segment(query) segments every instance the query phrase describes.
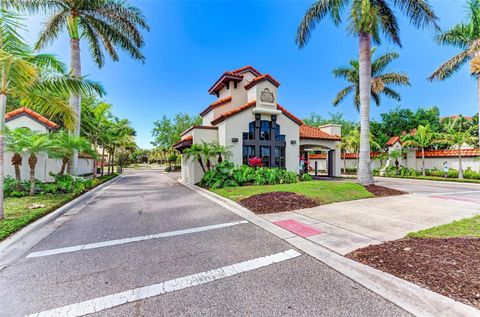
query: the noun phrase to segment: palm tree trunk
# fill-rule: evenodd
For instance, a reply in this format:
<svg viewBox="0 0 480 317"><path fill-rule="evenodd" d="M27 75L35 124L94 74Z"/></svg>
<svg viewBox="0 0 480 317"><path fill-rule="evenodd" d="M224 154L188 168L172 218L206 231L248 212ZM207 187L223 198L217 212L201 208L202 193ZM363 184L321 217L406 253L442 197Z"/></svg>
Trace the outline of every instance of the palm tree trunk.
<svg viewBox="0 0 480 317"><path fill-rule="evenodd" d="M104 167L105 163L104 158L105 154L105 150L104 146L102 146L102 150L101 163L101 175L103 178L104 174Z"/></svg>
<svg viewBox="0 0 480 317"><path fill-rule="evenodd" d="M5 120L5 116L7 96L5 92L0 93L0 220L4 219L4 197L3 193L4 175L4 140ZM2 76L4 79L5 81L5 76Z"/></svg>
<svg viewBox="0 0 480 317"><path fill-rule="evenodd" d="M112 150L112 160L111 164L112 166L111 173L115 173L114 167L115 157L115 145Z"/></svg>
<svg viewBox="0 0 480 317"><path fill-rule="evenodd" d="M371 169L370 154L370 113L371 91L371 39L370 34L364 33L360 33L359 38L359 70L360 116L360 148L359 169L357 179L360 184L365 185L369 185L374 183Z"/></svg>
<svg viewBox="0 0 480 317"><path fill-rule="evenodd" d="M64 157L62 160L62 165L59 173L62 177L65 173L65 172L68 162L69 164L70 159L68 157Z"/></svg>
<svg viewBox="0 0 480 317"><path fill-rule="evenodd" d="M205 167L203 163L203 161L199 156L197 159L201 167L203 172L206 173L206 171Z"/></svg>
<svg viewBox="0 0 480 317"><path fill-rule="evenodd" d="M426 176L425 165L425 161L424 148L421 149L422 153L422 176Z"/></svg>
<svg viewBox="0 0 480 317"><path fill-rule="evenodd" d="M462 162L462 158L460 154L458 156L459 163L458 176L459 179L463 179L464 178L463 171Z"/></svg>
<svg viewBox="0 0 480 317"><path fill-rule="evenodd" d="M70 54L71 72L71 76L78 78L82 77L81 76L81 71L80 48L80 42L79 38L70 38L70 47L71 49ZM76 124L75 128L73 132L75 136L80 136L81 115L81 98L80 94L70 94L70 104L71 108L75 111L76 115ZM69 168L69 173L73 175L77 175L78 155L78 151L74 149Z"/></svg>
<svg viewBox="0 0 480 317"><path fill-rule="evenodd" d="M16 153L15 153L12 158L12 163L14 166L15 173L15 177L17 182L16 187L17 191L21 191L21 173L20 168L22 161L22 157L20 154Z"/></svg>
<svg viewBox="0 0 480 317"><path fill-rule="evenodd" d="M94 156L93 159L93 165L92 178L95 179L97 178L97 161ZM97 143L95 140L93 143L93 148L97 155L98 152L97 149Z"/></svg>
<svg viewBox="0 0 480 317"><path fill-rule="evenodd" d="M32 196L34 195L35 187L35 168L37 161L37 157L33 154L31 154L28 161L30 168L30 196Z"/></svg>
<svg viewBox="0 0 480 317"><path fill-rule="evenodd" d="M477 76L477 98L478 114L478 128L479 136L478 134L479 140L479 147L480 145L480 76Z"/></svg>

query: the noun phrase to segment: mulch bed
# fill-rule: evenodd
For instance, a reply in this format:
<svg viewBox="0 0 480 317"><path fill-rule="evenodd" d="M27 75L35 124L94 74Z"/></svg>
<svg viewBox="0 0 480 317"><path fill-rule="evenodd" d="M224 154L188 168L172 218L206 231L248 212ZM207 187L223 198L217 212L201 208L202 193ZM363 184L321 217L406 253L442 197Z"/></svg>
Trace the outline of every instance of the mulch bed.
<svg viewBox="0 0 480 317"><path fill-rule="evenodd" d="M393 241L356 250L345 256L357 261L407 280L463 303L480 308L480 238L437 238L433 239L419 238L412 238Z"/></svg>
<svg viewBox="0 0 480 317"><path fill-rule="evenodd" d="M318 202L305 196L290 192L270 192L272 193L257 194L241 200L239 203L243 206L258 214L263 214L287 211L316 207L320 205Z"/></svg>
<svg viewBox="0 0 480 317"><path fill-rule="evenodd" d="M384 197L408 194L405 192L394 189L381 186L373 185L364 186L366 189L377 197Z"/></svg>

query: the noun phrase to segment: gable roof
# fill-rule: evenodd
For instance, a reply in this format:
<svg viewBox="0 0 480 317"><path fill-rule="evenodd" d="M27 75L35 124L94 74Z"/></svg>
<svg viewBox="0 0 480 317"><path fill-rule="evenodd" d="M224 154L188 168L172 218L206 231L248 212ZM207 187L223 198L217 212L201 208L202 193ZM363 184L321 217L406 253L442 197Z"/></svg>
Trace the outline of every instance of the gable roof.
<svg viewBox="0 0 480 317"><path fill-rule="evenodd" d="M246 85L245 84L245 89L248 90L255 86L258 83L262 81L267 80L273 84L274 86L279 87L280 85L280 83L270 75L269 74L265 74L254 78L251 82Z"/></svg>
<svg viewBox="0 0 480 317"><path fill-rule="evenodd" d="M249 65L231 71L231 73L236 74L241 74L246 72L249 71L253 73L257 76L263 75L258 70L253 67Z"/></svg>
<svg viewBox="0 0 480 317"><path fill-rule="evenodd" d="M200 113L200 117L201 115L202 117L209 113L210 111L214 109L214 108L227 103L231 101L232 100L232 96L227 96L227 97L220 99L216 101L211 104Z"/></svg>
<svg viewBox="0 0 480 317"><path fill-rule="evenodd" d="M59 128L59 125L50 120L34 111L26 107L23 107L16 109L5 114L5 119L6 121L10 121L17 117L21 116L26 115L37 121L48 128L52 129L56 129Z"/></svg>
<svg viewBox="0 0 480 317"><path fill-rule="evenodd" d="M319 128L303 124L303 125L300 126L300 138L303 139L316 139L329 140L340 141L341 137L336 135L332 135L327 133L323 131Z"/></svg>
<svg viewBox="0 0 480 317"><path fill-rule="evenodd" d="M252 107L256 106L256 100L253 100L243 105L226 112L222 114L211 122L212 125L216 125L224 120ZM302 120L301 120L288 111L283 107L281 105L277 104L277 109L280 110L283 114L296 123L301 126L303 124Z"/></svg>
<svg viewBox="0 0 480 317"><path fill-rule="evenodd" d="M219 92L229 81L239 82L243 80L243 76L242 74L250 71L251 72L256 76L258 77L262 75L260 72L253 67L248 65L234 70L232 71L225 71L220 77L212 86L208 91L211 94L215 94Z"/></svg>
<svg viewBox="0 0 480 317"><path fill-rule="evenodd" d="M182 149L191 146L193 141L193 136L192 135L188 135L180 140L172 146L173 148L178 149Z"/></svg>
<svg viewBox="0 0 480 317"><path fill-rule="evenodd" d="M387 142L386 145L389 146L393 146L396 142L400 142L401 145L402 143L402 142L399 136L395 136L391 137Z"/></svg>

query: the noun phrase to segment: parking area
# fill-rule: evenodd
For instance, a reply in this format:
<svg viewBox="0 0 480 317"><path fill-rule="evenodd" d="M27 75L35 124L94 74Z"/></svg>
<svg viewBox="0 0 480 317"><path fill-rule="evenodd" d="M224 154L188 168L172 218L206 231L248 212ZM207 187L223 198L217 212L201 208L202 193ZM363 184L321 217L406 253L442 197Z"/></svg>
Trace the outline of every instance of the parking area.
<svg viewBox="0 0 480 317"><path fill-rule="evenodd" d="M83 210L75 214L65 214L68 220L20 258L0 271L0 316L141 316L385 316L408 316L406 312L379 296L311 257L296 250L289 244L178 183L159 171L131 171L89 203Z"/></svg>

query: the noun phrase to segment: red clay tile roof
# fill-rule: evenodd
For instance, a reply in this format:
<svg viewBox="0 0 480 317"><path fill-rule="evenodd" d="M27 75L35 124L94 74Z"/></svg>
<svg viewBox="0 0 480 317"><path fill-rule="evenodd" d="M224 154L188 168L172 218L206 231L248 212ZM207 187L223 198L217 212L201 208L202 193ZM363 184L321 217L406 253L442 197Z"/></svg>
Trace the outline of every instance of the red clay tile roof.
<svg viewBox="0 0 480 317"><path fill-rule="evenodd" d="M342 159L358 159L359 157L359 153L344 153L341 155ZM370 155L371 158L377 157L380 153L381 152L371 152Z"/></svg>
<svg viewBox="0 0 480 317"><path fill-rule="evenodd" d="M262 75L258 70L253 67L249 65L242 67L232 71L230 73L239 75L237 74L243 73L247 71L250 71L254 73L258 76Z"/></svg>
<svg viewBox="0 0 480 317"><path fill-rule="evenodd" d="M316 127L305 125L301 125L300 128L300 138L303 139L314 139L333 140L340 141L341 137L334 135L329 134Z"/></svg>
<svg viewBox="0 0 480 317"><path fill-rule="evenodd" d="M308 157L310 159L326 159L326 154L309 154Z"/></svg>
<svg viewBox="0 0 480 317"><path fill-rule="evenodd" d="M26 107L21 107L5 114L5 120L10 120L20 115L27 115L43 124L52 129L56 129L60 127L55 123L51 121L45 117Z"/></svg>
<svg viewBox="0 0 480 317"><path fill-rule="evenodd" d="M280 83L278 81L268 74L265 74L254 78L251 82L246 85L245 84L245 89L248 90L255 86L258 83L264 80L267 80L277 87L281 86L280 85Z"/></svg>
<svg viewBox="0 0 480 317"><path fill-rule="evenodd" d="M227 82L231 80L238 82L242 81L243 79L243 75L238 75L231 72L224 72L220 78L216 81L208 91L210 94L214 94L221 90L225 85L225 82Z"/></svg>
<svg viewBox="0 0 480 317"><path fill-rule="evenodd" d="M303 125L303 121L284 108L284 107L279 104L277 104L277 109L281 111L282 111L283 114L288 117L295 122L300 125Z"/></svg>
<svg viewBox="0 0 480 317"><path fill-rule="evenodd" d="M220 106L231 101L232 100L232 96L229 96L218 100L211 104L205 109L200 113L200 117L201 115L202 117L209 113L210 111L216 107Z"/></svg>
<svg viewBox="0 0 480 317"><path fill-rule="evenodd" d="M217 118L212 121L211 124L214 125L215 125L236 114L250 108L255 106L256 104L256 100L254 100L252 101L247 103L243 105L226 112L221 115Z"/></svg>
<svg viewBox="0 0 480 317"><path fill-rule="evenodd" d="M192 144L193 136L191 135L189 135L183 138L179 141L173 145L173 148L177 148L186 147L190 146Z"/></svg>
<svg viewBox="0 0 480 317"><path fill-rule="evenodd" d="M480 149L460 149L462 150L454 149L448 149L444 150L426 150L424 153L425 157L457 157L460 155L459 154L464 157L476 157L480 156ZM420 158L422 157L421 153L421 149L416 152L416 158Z"/></svg>
<svg viewBox="0 0 480 317"><path fill-rule="evenodd" d="M396 136L391 137L389 140L388 140L386 144L387 146L391 146L395 144L396 142L400 142L401 145L402 143L400 137Z"/></svg>
<svg viewBox="0 0 480 317"><path fill-rule="evenodd" d="M218 128L219 127L209 126L196 125L192 126L187 129L180 134L182 136L191 131L194 129L210 129L217 130Z"/></svg>

